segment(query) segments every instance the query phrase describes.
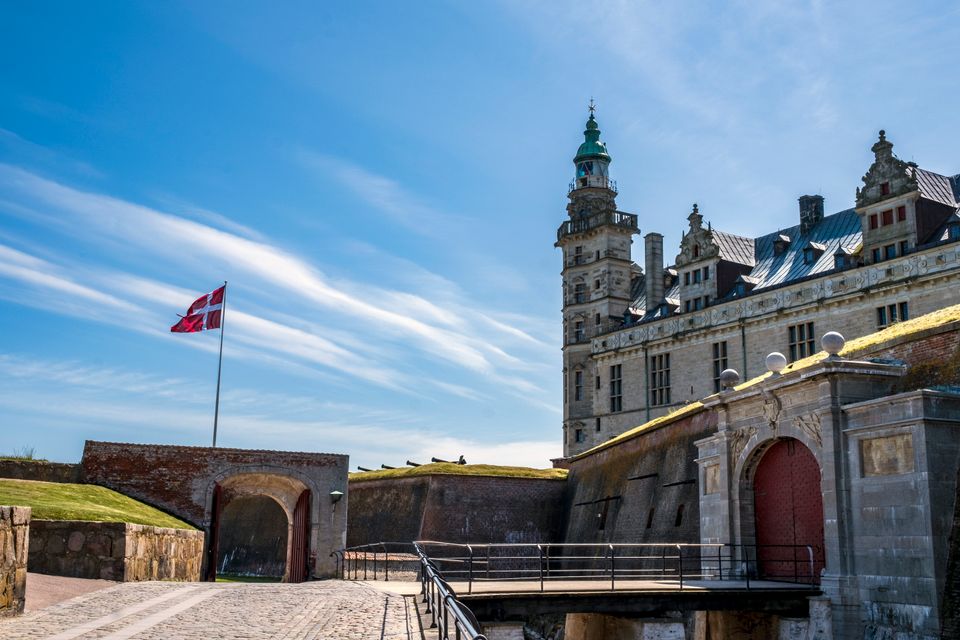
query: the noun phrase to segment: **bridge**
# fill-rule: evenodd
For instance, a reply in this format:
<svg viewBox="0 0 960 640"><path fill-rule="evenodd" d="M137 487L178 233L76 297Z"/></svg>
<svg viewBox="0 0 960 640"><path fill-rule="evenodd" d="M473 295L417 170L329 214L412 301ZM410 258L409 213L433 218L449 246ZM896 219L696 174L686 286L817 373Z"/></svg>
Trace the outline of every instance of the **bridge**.
<svg viewBox="0 0 960 640"><path fill-rule="evenodd" d="M351 548L335 553L339 575L346 580L393 582L389 591L422 597L431 627L436 626L440 637L483 638L481 622L522 622L538 615L576 613L602 614L632 618L662 616L668 612L713 611L747 611L791 617L806 617L809 597L820 595L813 548L801 545L744 545L666 543L552 544L455 544L433 541L420 541L412 543L380 543Z"/></svg>

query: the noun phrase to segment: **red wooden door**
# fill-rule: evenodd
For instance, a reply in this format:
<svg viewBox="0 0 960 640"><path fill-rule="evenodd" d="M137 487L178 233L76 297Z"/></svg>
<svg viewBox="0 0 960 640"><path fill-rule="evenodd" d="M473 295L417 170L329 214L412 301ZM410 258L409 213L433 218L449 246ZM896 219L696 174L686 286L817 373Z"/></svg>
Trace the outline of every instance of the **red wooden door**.
<svg viewBox="0 0 960 640"><path fill-rule="evenodd" d="M308 489L303 491L298 500L293 515L292 541L290 553L289 582L302 582L307 580L309 576L308 560L310 532L311 525L310 520L310 491Z"/></svg>
<svg viewBox="0 0 960 640"><path fill-rule="evenodd" d="M761 577L819 583L820 572L824 565L823 539L824 535L820 468L813 453L797 439L785 439L777 442L764 454L758 466L754 482L756 533L758 546L757 557ZM813 547L813 565L811 569L809 552L802 545Z"/></svg>

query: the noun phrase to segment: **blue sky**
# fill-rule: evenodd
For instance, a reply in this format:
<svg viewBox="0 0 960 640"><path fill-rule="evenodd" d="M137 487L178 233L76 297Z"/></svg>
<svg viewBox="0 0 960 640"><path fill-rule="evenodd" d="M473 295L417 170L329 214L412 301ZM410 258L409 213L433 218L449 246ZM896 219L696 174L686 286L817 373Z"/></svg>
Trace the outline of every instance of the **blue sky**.
<svg viewBox="0 0 960 640"><path fill-rule="evenodd" d="M211 437L217 332L174 336L167 331L194 298L229 279L219 444L224 446L343 452L364 467L464 454L471 462L541 465L560 453L560 258L553 244L591 95L611 153L620 209L639 214L641 230L663 232L670 259L693 201L715 227L751 236L797 223L797 196L821 192L831 213L851 206L878 130L885 127L898 155L939 173L960 173L956 63L960 56L960 7L950 2L581 3L553 2L297 3L5 3L0 36L0 454L27 447L52 460L78 460L84 439L205 445Z"/></svg>

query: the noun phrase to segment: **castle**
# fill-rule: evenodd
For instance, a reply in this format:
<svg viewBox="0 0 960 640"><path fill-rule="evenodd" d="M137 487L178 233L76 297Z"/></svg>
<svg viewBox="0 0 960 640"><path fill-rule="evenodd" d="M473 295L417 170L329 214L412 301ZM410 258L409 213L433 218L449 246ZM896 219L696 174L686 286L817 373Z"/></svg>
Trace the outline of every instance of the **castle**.
<svg viewBox="0 0 960 640"><path fill-rule="evenodd" d="M713 229L694 204L674 265L664 266L663 235L652 231L644 236L644 267L632 262L632 236L640 232L637 215L616 210L617 184L608 176L611 160L592 109L575 159L576 176L569 189L568 219L558 227L556 245L563 251L563 456L575 456L635 426L721 390L720 375L727 368L736 369L743 380L765 372L764 359L771 351L782 351L791 362L818 351L819 336L835 330L850 338L863 336L888 325L960 302L960 263L943 246L960 241L960 175L946 177L897 158L883 130L872 148L875 159L863 177L854 207L825 216L823 196L806 195L799 197L799 224L752 239Z"/></svg>

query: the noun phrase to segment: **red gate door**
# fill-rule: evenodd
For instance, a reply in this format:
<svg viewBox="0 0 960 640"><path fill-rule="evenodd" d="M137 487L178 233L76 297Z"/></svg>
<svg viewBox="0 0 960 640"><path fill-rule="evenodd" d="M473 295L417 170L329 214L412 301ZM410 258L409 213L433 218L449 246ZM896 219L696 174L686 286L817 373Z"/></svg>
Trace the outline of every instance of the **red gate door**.
<svg viewBox="0 0 960 640"><path fill-rule="evenodd" d="M305 582L309 576L308 563L310 530L311 526L310 519L310 491L308 489L303 491L298 500L293 515L293 526L290 556L289 582Z"/></svg>
<svg viewBox="0 0 960 640"><path fill-rule="evenodd" d="M754 481L756 535L758 547L757 554L760 575L764 578L819 583L821 570L824 565L824 534L820 468L814 455L804 444L795 439L783 439L774 444L763 456L758 466ZM813 564L811 568L809 553L804 545L813 547Z"/></svg>

